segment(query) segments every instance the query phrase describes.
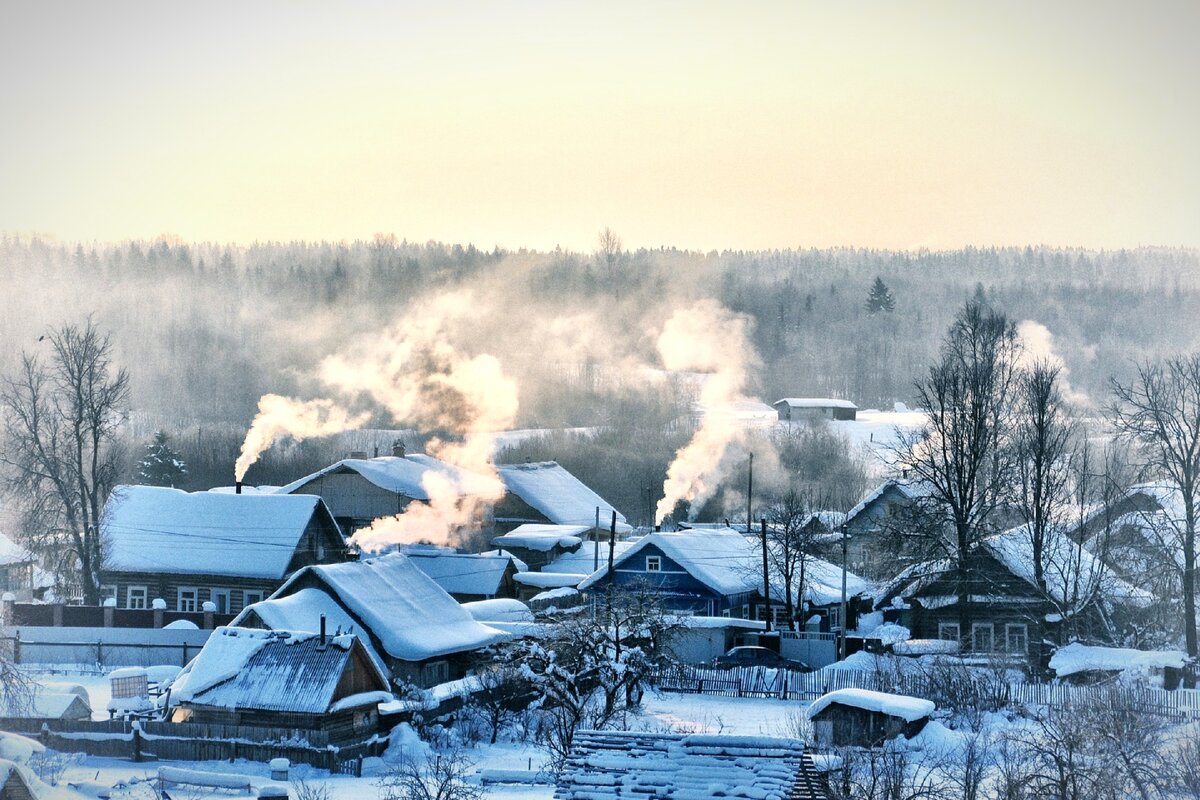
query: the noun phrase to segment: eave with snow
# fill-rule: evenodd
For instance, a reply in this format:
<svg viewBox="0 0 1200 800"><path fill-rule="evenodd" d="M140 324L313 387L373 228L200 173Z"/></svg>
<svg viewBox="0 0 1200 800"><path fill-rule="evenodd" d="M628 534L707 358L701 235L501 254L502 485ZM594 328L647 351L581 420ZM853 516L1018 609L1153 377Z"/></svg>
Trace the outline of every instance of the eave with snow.
<svg viewBox="0 0 1200 800"><path fill-rule="evenodd" d="M100 581L107 597L115 597L118 609L147 609L161 598L168 611L199 612L211 601L218 614L233 614L273 593L292 574L308 565L345 562L347 555L343 536L322 499L312 495L245 495L205 492L190 493L171 488L143 486L116 487L106 506L102 522L103 562Z"/></svg>
<svg viewBox="0 0 1200 800"><path fill-rule="evenodd" d="M806 714L813 724L815 740L821 747L878 747L885 741L902 735L910 739L921 731L936 707L932 701L926 699L856 688L846 688L827 693L816 700L806 709Z"/></svg>
<svg viewBox="0 0 1200 800"><path fill-rule="evenodd" d="M595 525L598 508L600 531L608 531L612 522L613 506L558 463L550 461L529 463L498 465L497 469L505 490L504 497L496 503L494 510L496 532L502 534L529 523L580 526L591 532ZM616 511L617 534L624 534L633 530L622 513Z"/></svg>
<svg viewBox="0 0 1200 800"><path fill-rule="evenodd" d="M509 638L504 632L477 622L465 609L405 555L394 554L340 564L310 567L296 573L269 599L246 609L233 623L246 627L314 631L324 614L328 630L354 633L363 638L366 648L394 681L430 686L461 677L483 649Z"/></svg>
<svg viewBox="0 0 1200 800"><path fill-rule="evenodd" d="M760 543L758 538L730 528L708 528L652 533L632 543L613 561L612 584L626 590L643 587L659 595L667 609L705 616L766 620L769 604L774 621L785 624L785 584L777 570L771 570L771 603L764 601ZM812 556L806 562L803 600L809 610L805 613L798 607L794 610L805 619L816 612L821 618L822 631L838 627L834 609L840 610L842 568ZM858 610L870 608L870 586L854 573L847 573L847 594L851 615L850 627L854 627ZM610 580L607 563L578 585L580 590L596 595L603 593ZM793 602L801 600L793 586Z"/></svg>
<svg viewBox="0 0 1200 800"><path fill-rule="evenodd" d="M377 705L391 699L387 679L354 634L329 635L223 627L215 631L199 654L174 681L167 698L172 722L261 726L328 733L332 742L342 744L363 740L375 734L378 718Z"/></svg>

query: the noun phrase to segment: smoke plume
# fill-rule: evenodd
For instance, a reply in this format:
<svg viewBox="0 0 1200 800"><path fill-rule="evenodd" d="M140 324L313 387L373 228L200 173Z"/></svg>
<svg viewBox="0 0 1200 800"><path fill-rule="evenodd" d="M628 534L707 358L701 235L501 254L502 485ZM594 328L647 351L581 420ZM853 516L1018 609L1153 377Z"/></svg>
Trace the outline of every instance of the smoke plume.
<svg viewBox="0 0 1200 800"><path fill-rule="evenodd" d="M1090 399L1086 394L1075 389L1069 382L1069 368L1053 346L1053 335L1045 325L1032 320L1023 320L1018 325L1016 330L1022 346L1021 366L1028 367L1040 362L1059 369L1058 381L1063 398L1076 405L1085 407L1090 405Z"/></svg>
<svg viewBox="0 0 1200 800"><path fill-rule="evenodd" d="M307 438L331 435L359 427L370 417L366 414L354 416L330 400L320 399L308 401L301 401L274 394L266 394L259 399L259 411L252 422L235 465L235 480L242 481L248 468L257 461L261 454L281 437L288 436L299 442Z"/></svg>
<svg viewBox="0 0 1200 800"><path fill-rule="evenodd" d="M665 325L657 341L658 350L665 369L680 372L697 372L705 375L699 399L702 414L698 428L690 441L678 451L668 469L663 496L656 507L655 518L659 524L680 500L688 501L694 510L711 497L729 471L734 453L732 446L743 439L744 429L733 413L737 403L748 400L744 393L748 367L756 360L746 333L747 319L730 312L714 301L704 300L674 313Z"/></svg>

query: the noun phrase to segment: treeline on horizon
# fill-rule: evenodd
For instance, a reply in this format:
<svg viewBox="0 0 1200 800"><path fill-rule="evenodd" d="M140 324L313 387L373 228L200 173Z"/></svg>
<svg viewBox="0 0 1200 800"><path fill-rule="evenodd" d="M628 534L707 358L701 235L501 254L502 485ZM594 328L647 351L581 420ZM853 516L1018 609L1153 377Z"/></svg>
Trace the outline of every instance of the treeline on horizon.
<svg viewBox="0 0 1200 800"><path fill-rule="evenodd" d="M316 364L349 341L416 314L434 294L476 284L504 288L505 299L481 311L481 326L518 332L531 315L553 316L563 308L600 308L612 329L649 327L695 299L710 297L749 318L757 357L748 376L749 393L768 403L782 396L836 396L869 408L911 401L913 381L928 369L947 325L968 297L980 295L1015 320L1033 320L1049 328L1073 389L1103 405L1111 375L1126 375L1135 361L1196 349L1200 342L1200 252L1180 249L1097 251L1029 247L907 252L843 249L697 253L679 250L507 251L437 243L414 244L386 236L350 243L188 244L170 240L108 244L68 244L11 236L0 238L0 263L8 288L0 300L1 370L9 373L22 352L37 352L39 337L50 327L91 317L112 335L116 360L131 371L133 436L143 441L160 428L206 448L204 430L217 431L222 459L252 418L260 395L270 392L308 397L321 394L311 377ZM669 451L684 434L670 429L689 400L626 380L605 380L604 363L538 365L528 352L511 361L521 386L519 427L596 426L610 431L606 453L624 436L652 437ZM670 453L636 469L638 488L611 490L642 507ZM866 299L877 276L895 298L892 311L867 311ZM554 456L548 444L520 448L522 456ZM326 447L312 447L304 464L324 459ZM377 428L399 427L380 417ZM495 352L508 369L507 352Z"/></svg>

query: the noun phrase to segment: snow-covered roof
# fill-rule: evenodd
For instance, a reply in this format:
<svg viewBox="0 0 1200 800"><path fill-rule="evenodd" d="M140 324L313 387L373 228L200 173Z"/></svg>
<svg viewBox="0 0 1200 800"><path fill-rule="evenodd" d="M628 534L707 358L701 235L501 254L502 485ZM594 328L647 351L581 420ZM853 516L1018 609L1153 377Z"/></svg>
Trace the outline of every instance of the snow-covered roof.
<svg viewBox="0 0 1200 800"><path fill-rule="evenodd" d="M229 627L222 627L214 631L200 653L172 685L171 702L230 708L316 714L326 713L337 700L338 687L357 639L353 634L327 638L325 643L311 633L300 634ZM385 690L388 685L386 677L376 669L373 676L376 690Z"/></svg>
<svg viewBox="0 0 1200 800"><path fill-rule="evenodd" d="M903 719L907 722L913 722L928 717L936 708L935 703L926 699L855 688L846 688L827 693L813 702L807 710L807 715L810 720L833 704L844 705Z"/></svg>
<svg viewBox="0 0 1200 800"><path fill-rule="evenodd" d="M693 529L676 532L655 532L640 539L614 560L614 569L648 547L653 546L684 569L694 578L722 596L754 591L762 586L761 551L758 539L730 528L715 529ZM811 556L805 567L805 597L814 603L823 605L841 599L841 567ZM858 576L847 572L847 594L852 596L869 591L869 585ZM585 591L607 575L607 564L602 561L602 566L578 586ZM771 584L772 598L783 599L782 581L773 574Z"/></svg>
<svg viewBox="0 0 1200 800"><path fill-rule="evenodd" d="M410 551L406 554L412 563L448 593L488 596L499 594L505 574L513 563L513 559L503 555L468 554L437 552Z"/></svg>
<svg viewBox="0 0 1200 800"><path fill-rule="evenodd" d="M1144 651L1132 649L1094 646L1073 643L1058 649L1050 659L1049 666L1059 678L1086 671L1123 672L1128 670L1143 671L1155 669L1184 667L1188 660L1186 653L1179 651Z"/></svg>
<svg viewBox="0 0 1200 800"><path fill-rule="evenodd" d="M521 573L515 576L515 581L521 585L538 588L575 587L588 577L590 573L568 573L546 572L531 572Z"/></svg>
<svg viewBox="0 0 1200 800"><path fill-rule="evenodd" d="M297 572L272 596L272 600L293 594L307 581L314 580L324 587L375 637L388 655L404 661L421 661L453 653L475 650L508 638L502 632L480 624L449 595L405 556L398 553L384 556L339 564L311 566Z"/></svg>
<svg viewBox="0 0 1200 800"><path fill-rule="evenodd" d="M434 472L449 479L461 495L485 495L494 493L494 480L489 477L469 472L424 454L410 454L402 457L384 456L367 459L348 458L336 462L315 473L301 478L278 489L279 494L292 494L300 491L313 480L333 472L350 471L357 473L373 484L387 491L392 492L417 500L428 501L429 495L422 482L427 473Z"/></svg>
<svg viewBox="0 0 1200 800"><path fill-rule="evenodd" d="M859 501L845 516L842 522L844 524L849 523L883 495L890 489L895 489L909 499L916 500L930 495L930 486L923 481L908 479L898 479L892 478L884 481Z"/></svg>
<svg viewBox="0 0 1200 800"><path fill-rule="evenodd" d="M276 579L283 578L303 535L314 515L327 516L330 527L335 525L322 499L313 495L235 495L207 492L190 493L171 488L144 486L123 486L115 488L105 509L102 525L104 533L104 568L113 571L222 575Z"/></svg>
<svg viewBox="0 0 1200 800"><path fill-rule="evenodd" d="M58 719L89 719L92 712L89 703L77 694L70 692L46 691L36 687L28 696L10 699L7 703L0 701L0 711L4 716Z"/></svg>
<svg viewBox="0 0 1200 800"><path fill-rule="evenodd" d="M562 554L541 569L541 573L565 573L590 575L597 569L596 565L605 566L608 559L609 545L608 541L594 542L585 540L577 551ZM614 561L635 544L636 540L631 541L617 541L613 542Z"/></svg>
<svg viewBox="0 0 1200 800"><path fill-rule="evenodd" d="M511 547L543 552L547 552L556 547L567 549L577 546L582 542L581 537L592 530L592 526L580 525L565 525L526 523L502 535L492 539L492 543L500 547Z"/></svg>
<svg viewBox="0 0 1200 800"><path fill-rule="evenodd" d="M1057 602L1065 604L1073 600L1078 586L1086 595L1090 589L1098 588L1106 598L1136 603L1147 603L1151 597L1148 592L1134 587L1112 574L1110 570L1086 548L1071 540L1063 533L1049 532L1044 545L1044 575L1047 590ZM1028 526L1023 525L983 539L983 546L1012 573L1035 586L1033 545Z"/></svg>
<svg viewBox="0 0 1200 800"><path fill-rule="evenodd" d="M249 605L232 621L231 626L241 627L247 625L254 616L269 630L312 634L319 633L321 616L325 616L327 632L335 635L355 633L360 635L360 641L379 670L385 671L384 661L379 656L369 638L347 611L326 591L310 587L282 597L274 597Z"/></svg>
<svg viewBox="0 0 1200 800"><path fill-rule="evenodd" d="M556 462L544 462L498 465L497 469L506 489L543 515L553 523L563 525L583 525L589 529L595 524L596 508L600 508L600 523L602 528L608 528L614 507ZM631 530L623 514L617 511L617 531L624 532Z"/></svg>
<svg viewBox="0 0 1200 800"><path fill-rule="evenodd" d="M523 603L514 599L499 598L465 603L462 605L474 619L484 622L531 622L535 619L532 611Z"/></svg>
<svg viewBox="0 0 1200 800"><path fill-rule="evenodd" d="M777 406L781 404L785 404L794 408L832 408L857 409L857 405L848 400L829 398L782 398L771 405Z"/></svg>
<svg viewBox="0 0 1200 800"><path fill-rule="evenodd" d="M558 780L555 796L561 800L603 800L643 796L689 800L713 797L810 800L825 796L823 784L799 740L760 736L579 731L575 735L570 754Z"/></svg>
<svg viewBox="0 0 1200 800"><path fill-rule="evenodd" d="M4 566L25 563L33 563L36 559L30 552L13 541L3 534L0 534L0 566Z"/></svg>

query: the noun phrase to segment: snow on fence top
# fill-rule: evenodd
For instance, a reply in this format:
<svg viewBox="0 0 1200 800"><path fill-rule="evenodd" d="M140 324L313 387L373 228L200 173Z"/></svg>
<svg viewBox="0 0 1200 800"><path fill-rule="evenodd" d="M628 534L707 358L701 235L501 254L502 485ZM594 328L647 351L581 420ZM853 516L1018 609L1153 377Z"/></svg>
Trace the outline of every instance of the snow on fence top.
<svg viewBox="0 0 1200 800"><path fill-rule="evenodd" d="M143 486L120 486L113 491L103 518L105 568L112 571L225 575L274 579L283 578L304 533L315 514L329 515L320 497L309 495L235 495L207 492L188 493L174 488Z"/></svg>
<svg viewBox="0 0 1200 800"><path fill-rule="evenodd" d="M1182 668L1187 662L1187 654L1181 651L1143 651L1132 649L1092 646L1074 643L1058 649L1050 659L1049 666L1059 678L1086 671L1122 672L1129 670L1144 670L1170 668Z"/></svg>
<svg viewBox="0 0 1200 800"><path fill-rule="evenodd" d="M812 703L807 710L807 715L810 720L833 704L844 705L903 719L907 722L913 722L929 716L936 708L935 704L930 700L863 689L847 688L827 693Z"/></svg>
<svg viewBox="0 0 1200 800"><path fill-rule="evenodd" d="M555 524L566 525L581 525L591 529L595 523L596 508L600 508L600 526L607 530L610 524L613 506L556 462L545 462L499 465L497 469L507 491L515 495ZM632 530L623 514L617 511L617 530L622 533Z"/></svg>

